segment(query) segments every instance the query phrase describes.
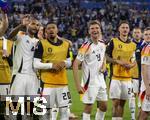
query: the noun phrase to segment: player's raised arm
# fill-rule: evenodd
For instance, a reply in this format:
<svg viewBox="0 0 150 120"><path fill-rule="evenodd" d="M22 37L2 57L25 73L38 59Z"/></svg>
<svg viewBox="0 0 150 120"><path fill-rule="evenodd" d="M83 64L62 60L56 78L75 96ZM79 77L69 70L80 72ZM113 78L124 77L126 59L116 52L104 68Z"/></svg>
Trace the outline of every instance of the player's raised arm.
<svg viewBox="0 0 150 120"><path fill-rule="evenodd" d="M11 31L8 37L8 39L13 39L18 33L20 31L25 28L27 28L25 27L29 24L30 20L28 15L25 15L22 19L21 24L20 24Z"/></svg>
<svg viewBox="0 0 150 120"><path fill-rule="evenodd" d="M3 36L6 31L8 27L8 18L6 13L0 8L0 12L2 13L2 20L0 28L0 37Z"/></svg>

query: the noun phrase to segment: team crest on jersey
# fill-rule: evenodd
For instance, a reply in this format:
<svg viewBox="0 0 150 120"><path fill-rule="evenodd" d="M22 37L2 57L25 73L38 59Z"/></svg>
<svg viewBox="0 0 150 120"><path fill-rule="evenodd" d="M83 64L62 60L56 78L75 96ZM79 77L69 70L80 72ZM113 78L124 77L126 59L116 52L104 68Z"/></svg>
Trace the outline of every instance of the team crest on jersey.
<svg viewBox="0 0 150 120"><path fill-rule="evenodd" d="M48 48L48 53L51 53L52 52L52 48Z"/></svg>
<svg viewBox="0 0 150 120"><path fill-rule="evenodd" d="M117 46L121 49L122 47L121 43L120 45Z"/></svg>
<svg viewBox="0 0 150 120"><path fill-rule="evenodd" d="M92 53L95 54L95 53L94 49Z"/></svg>

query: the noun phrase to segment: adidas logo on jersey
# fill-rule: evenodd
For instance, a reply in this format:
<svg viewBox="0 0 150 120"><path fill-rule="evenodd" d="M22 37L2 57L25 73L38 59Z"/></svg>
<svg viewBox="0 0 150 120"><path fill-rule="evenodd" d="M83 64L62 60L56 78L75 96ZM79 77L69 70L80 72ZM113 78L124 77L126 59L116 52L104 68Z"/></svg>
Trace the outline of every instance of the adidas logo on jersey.
<svg viewBox="0 0 150 120"><path fill-rule="evenodd" d="M28 43L29 43L29 40L25 41Z"/></svg>
<svg viewBox="0 0 150 120"><path fill-rule="evenodd" d="M94 54L95 54L95 51L91 52Z"/></svg>

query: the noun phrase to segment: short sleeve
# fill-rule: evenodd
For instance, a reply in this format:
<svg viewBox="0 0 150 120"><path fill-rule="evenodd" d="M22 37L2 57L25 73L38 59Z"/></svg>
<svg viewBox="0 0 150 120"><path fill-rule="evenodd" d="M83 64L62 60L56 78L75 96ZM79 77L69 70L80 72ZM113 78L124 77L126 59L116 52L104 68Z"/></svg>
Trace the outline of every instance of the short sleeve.
<svg viewBox="0 0 150 120"><path fill-rule="evenodd" d="M87 42L83 44L78 51L77 58L78 60L82 62L83 60L84 62L85 56L86 54L89 49L89 48L91 44Z"/></svg>
<svg viewBox="0 0 150 120"><path fill-rule="evenodd" d="M141 56L141 64L150 65L150 44L146 46L142 49Z"/></svg>

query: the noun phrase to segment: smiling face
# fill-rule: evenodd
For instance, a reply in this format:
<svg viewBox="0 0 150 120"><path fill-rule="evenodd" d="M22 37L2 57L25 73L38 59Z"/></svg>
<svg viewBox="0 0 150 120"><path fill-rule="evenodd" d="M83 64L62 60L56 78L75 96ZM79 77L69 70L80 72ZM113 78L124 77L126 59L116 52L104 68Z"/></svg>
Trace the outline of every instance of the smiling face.
<svg viewBox="0 0 150 120"><path fill-rule="evenodd" d="M101 30L99 24L98 24L94 23L96 24L91 24L89 27L89 31L88 31L90 35L92 40L99 40L101 37Z"/></svg>
<svg viewBox="0 0 150 120"><path fill-rule="evenodd" d="M150 42L150 29L146 30L144 30L144 32L143 37L146 42Z"/></svg>
<svg viewBox="0 0 150 120"><path fill-rule="evenodd" d="M57 25L52 23L53 24L48 24L46 27L45 31L47 38L54 39L56 37L57 37L58 30Z"/></svg>
<svg viewBox="0 0 150 120"><path fill-rule="evenodd" d="M122 23L119 27L119 31L120 35L125 37L128 36L130 29L129 30L129 25L126 23Z"/></svg>

